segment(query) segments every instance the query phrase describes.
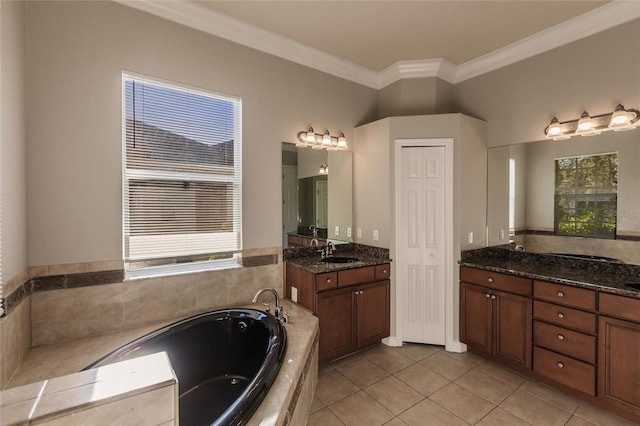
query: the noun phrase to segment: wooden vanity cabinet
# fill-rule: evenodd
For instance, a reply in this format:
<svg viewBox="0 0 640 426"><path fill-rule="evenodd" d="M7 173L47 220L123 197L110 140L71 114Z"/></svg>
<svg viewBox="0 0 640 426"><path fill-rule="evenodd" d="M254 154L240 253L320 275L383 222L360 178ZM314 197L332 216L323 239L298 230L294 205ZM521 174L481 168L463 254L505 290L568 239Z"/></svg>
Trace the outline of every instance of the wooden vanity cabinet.
<svg viewBox="0 0 640 426"><path fill-rule="evenodd" d="M319 319L320 336L319 349L319 362L324 363L377 343L390 334L390 297L389 264L346 269L330 272L316 274L286 262L285 267L285 283L287 297L291 297L294 287L297 295L297 302L313 312Z"/></svg>
<svg viewBox="0 0 640 426"><path fill-rule="evenodd" d="M548 379L591 396L596 396L596 370L597 366L596 347L596 291L536 280L533 285L534 305L533 339L534 349L533 372Z"/></svg>
<svg viewBox="0 0 640 426"><path fill-rule="evenodd" d="M599 293L599 323L598 334L599 338L598 353L599 358L598 373L598 397L610 404L634 415L640 423L640 300L611 294Z"/></svg>
<svg viewBox="0 0 640 426"><path fill-rule="evenodd" d="M472 352L477 352L518 370L531 370L531 323L532 319L531 280L499 273L469 268L461 266L460 275L461 279L460 290L460 340L467 345Z"/></svg>

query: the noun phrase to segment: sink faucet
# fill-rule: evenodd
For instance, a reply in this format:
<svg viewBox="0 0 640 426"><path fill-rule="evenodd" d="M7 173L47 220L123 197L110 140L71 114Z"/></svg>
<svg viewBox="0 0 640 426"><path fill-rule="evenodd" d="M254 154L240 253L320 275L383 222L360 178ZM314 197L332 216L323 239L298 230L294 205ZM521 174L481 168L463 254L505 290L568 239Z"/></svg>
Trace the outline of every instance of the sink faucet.
<svg viewBox="0 0 640 426"><path fill-rule="evenodd" d="M280 303L279 296L276 290L272 288L265 288L258 291L252 299L252 303L257 303L260 296L265 292L271 292L275 299L275 311L274 313L276 318L279 318L282 310ZM269 305L265 304L267 312L269 312Z"/></svg>
<svg viewBox="0 0 640 426"><path fill-rule="evenodd" d="M317 229L314 225L310 225L309 228L312 232L313 237L316 238L318 234L317 233Z"/></svg>
<svg viewBox="0 0 640 426"><path fill-rule="evenodd" d="M327 244L327 248L326 250L327 256L331 256L335 250L335 247L333 243L332 242L328 242Z"/></svg>

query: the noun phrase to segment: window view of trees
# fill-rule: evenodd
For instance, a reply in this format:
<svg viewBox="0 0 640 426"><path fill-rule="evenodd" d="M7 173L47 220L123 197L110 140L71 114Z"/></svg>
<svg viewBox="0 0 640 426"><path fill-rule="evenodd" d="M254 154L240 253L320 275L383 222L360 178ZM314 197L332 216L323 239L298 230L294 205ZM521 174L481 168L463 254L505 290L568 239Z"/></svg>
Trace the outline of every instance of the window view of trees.
<svg viewBox="0 0 640 426"><path fill-rule="evenodd" d="M606 154L574 157L557 159L555 167L555 199L554 230L556 235L616 239L617 213L617 171L618 157L617 153Z"/></svg>

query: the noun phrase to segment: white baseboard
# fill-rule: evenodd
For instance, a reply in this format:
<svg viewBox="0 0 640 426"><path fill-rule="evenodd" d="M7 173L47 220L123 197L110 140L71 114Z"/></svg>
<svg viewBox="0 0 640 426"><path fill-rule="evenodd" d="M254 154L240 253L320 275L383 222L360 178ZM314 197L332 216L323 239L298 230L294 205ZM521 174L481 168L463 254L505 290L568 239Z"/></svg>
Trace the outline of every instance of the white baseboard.
<svg viewBox="0 0 640 426"><path fill-rule="evenodd" d="M466 345L461 342L457 340L447 344L444 349L449 352L460 353L466 352L468 350L467 349Z"/></svg>
<svg viewBox="0 0 640 426"><path fill-rule="evenodd" d="M390 336L388 337L383 339L382 342L384 344L391 347L399 347L403 345L403 344L402 340L395 336Z"/></svg>

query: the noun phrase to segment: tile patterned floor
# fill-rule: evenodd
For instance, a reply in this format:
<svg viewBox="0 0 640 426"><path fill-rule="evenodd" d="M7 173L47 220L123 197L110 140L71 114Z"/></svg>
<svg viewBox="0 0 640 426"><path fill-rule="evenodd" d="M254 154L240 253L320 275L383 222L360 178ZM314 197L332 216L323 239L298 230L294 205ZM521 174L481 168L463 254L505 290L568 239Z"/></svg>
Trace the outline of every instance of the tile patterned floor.
<svg viewBox="0 0 640 426"><path fill-rule="evenodd" d="M408 344L395 349L379 345L348 357L320 367L319 379L316 394L307 426L341 426L345 425L380 426L444 426L448 425L513 426L523 425L614 426L632 425L632 423L470 353L457 354L445 352L442 347L426 345Z"/></svg>

